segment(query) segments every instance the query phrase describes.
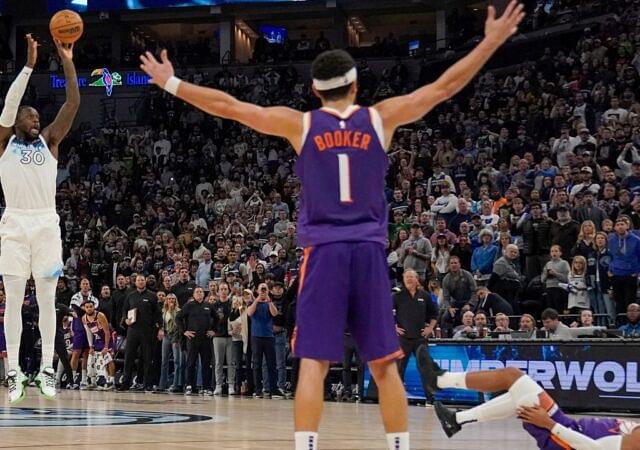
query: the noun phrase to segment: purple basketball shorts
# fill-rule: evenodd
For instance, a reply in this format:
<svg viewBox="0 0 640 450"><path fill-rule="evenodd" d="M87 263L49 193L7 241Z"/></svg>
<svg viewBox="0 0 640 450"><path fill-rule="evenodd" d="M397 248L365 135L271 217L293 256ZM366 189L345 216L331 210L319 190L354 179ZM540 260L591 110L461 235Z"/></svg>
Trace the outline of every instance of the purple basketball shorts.
<svg viewBox="0 0 640 450"><path fill-rule="evenodd" d="M391 291L385 253L382 245L374 242L338 242L306 248L300 275L300 284L297 305L296 330L292 339L294 355L300 358L335 361L342 360L344 349L344 332L349 331L354 338L361 359L366 362L393 359L402 357L395 329Z"/></svg>
<svg viewBox="0 0 640 450"><path fill-rule="evenodd" d="M73 337L72 346L73 351L89 349L89 346L85 329L81 318L74 318L72 322Z"/></svg>

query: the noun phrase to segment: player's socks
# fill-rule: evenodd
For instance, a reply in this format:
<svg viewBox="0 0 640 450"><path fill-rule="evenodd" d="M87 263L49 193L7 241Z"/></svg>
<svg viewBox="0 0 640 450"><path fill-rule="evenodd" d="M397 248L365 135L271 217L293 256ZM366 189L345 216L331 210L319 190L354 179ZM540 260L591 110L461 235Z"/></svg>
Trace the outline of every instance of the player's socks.
<svg viewBox="0 0 640 450"><path fill-rule="evenodd" d="M446 372L437 377L437 384L438 388L442 389L451 388L463 389L467 389L466 380L466 372Z"/></svg>
<svg viewBox="0 0 640 450"><path fill-rule="evenodd" d="M26 282L26 278L12 275L5 275L3 278L6 296L6 300L4 321L6 342L8 361L8 370L14 370L21 373L19 363L19 350L22 333L22 307Z"/></svg>
<svg viewBox="0 0 640 450"><path fill-rule="evenodd" d="M386 435L388 447L389 450L409 450L409 432L401 432L399 433L387 433Z"/></svg>
<svg viewBox="0 0 640 450"><path fill-rule="evenodd" d="M41 371L48 367L52 367L53 363L56 329L55 297L57 282L57 277L42 278L38 277L35 280L36 290L38 293L38 302L39 314L38 325L40 330L42 355L41 360Z"/></svg>
<svg viewBox="0 0 640 450"><path fill-rule="evenodd" d="M304 431L302 432L295 432L295 450L318 450L318 432L308 432Z"/></svg>
<svg viewBox="0 0 640 450"><path fill-rule="evenodd" d="M7 376L9 395L10 403L14 404L18 403L24 399L25 395L25 389L28 382L28 378L23 374L21 370L10 370Z"/></svg>
<svg viewBox="0 0 640 450"><path fill-rule="evenodd" d="M456 412L456 421L461 425L473 422L483 422L502 419L516 416L516 407L511 393L505 393L494 398L478 406L462 411Z"/></svg>
<svg viewBox="0 0 640 450"><path fill-rule="evenodd" d="M82 369L81 384L87 384L87 369Z"/></svg>
<svg viewBox="0 0 640 450"><path fill-rule="evenodd" d="M39 389L41 395L48 399L52 399L56 397L55 379L55 375L54 370L50 367L46 367L38 373L35 379L35 382Z"/></svg>

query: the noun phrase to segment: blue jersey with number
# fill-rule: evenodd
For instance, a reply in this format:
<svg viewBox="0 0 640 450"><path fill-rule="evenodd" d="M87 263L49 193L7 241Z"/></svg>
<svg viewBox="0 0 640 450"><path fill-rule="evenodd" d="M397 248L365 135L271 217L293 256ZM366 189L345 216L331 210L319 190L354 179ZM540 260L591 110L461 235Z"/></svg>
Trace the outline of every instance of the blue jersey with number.
<svg viewBox="0 0 640 450"><path fill-rule="evenodd" d="M312 111L305 114L305 133L300 154L296 163L295 170L301 181L298 227L297 231L299 244L306 247L335 242L348 242L367 241L378 242L384 245L387 235L387 206L384 196L385 179L389 161L382 140L382 125L378 112L372 108L359 107L354 105L342 113L326 108Z"/></svg>

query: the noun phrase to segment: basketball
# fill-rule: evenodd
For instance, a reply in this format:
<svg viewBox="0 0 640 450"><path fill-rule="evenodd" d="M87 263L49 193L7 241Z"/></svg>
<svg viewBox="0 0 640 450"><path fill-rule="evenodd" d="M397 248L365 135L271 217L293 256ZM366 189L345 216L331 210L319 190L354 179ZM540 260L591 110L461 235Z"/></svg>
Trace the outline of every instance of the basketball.
<svg viewBox="0 0 640 450"><path fill-rule="evenodd" d="M51 33L54 38L59 40L64 43L68 44L76 42L82 35L84 26L82 19L78 13L70 10L62 10L54 14L50 21L49 27Z"/></svg>

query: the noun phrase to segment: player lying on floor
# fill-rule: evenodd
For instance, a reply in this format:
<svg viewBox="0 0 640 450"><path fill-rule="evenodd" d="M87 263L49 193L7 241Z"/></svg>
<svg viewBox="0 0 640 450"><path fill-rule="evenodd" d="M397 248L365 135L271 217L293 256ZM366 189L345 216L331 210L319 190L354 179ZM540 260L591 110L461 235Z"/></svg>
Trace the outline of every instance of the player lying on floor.
<svg viewBox="0 0 640 450"><path fill-rule="evenodd" d="M431 360L427 350L424 346L418 354L418 365L424 376L425 390L433 393L444 388L470 389L486 393L507 392L471 409L456 412L443 406L440 402L435 402L435 410L445 432L450 438L459 431L463 425L513 417L518 417L524 422L523 427L537 442L539 448L546 450L640 450L640 422L625 421L613 418L584 418L576 420L566 416L550 395L531 378L517 368L508 368L490 371L470 372L449 372L441 370L436 363Z"/></svg>

